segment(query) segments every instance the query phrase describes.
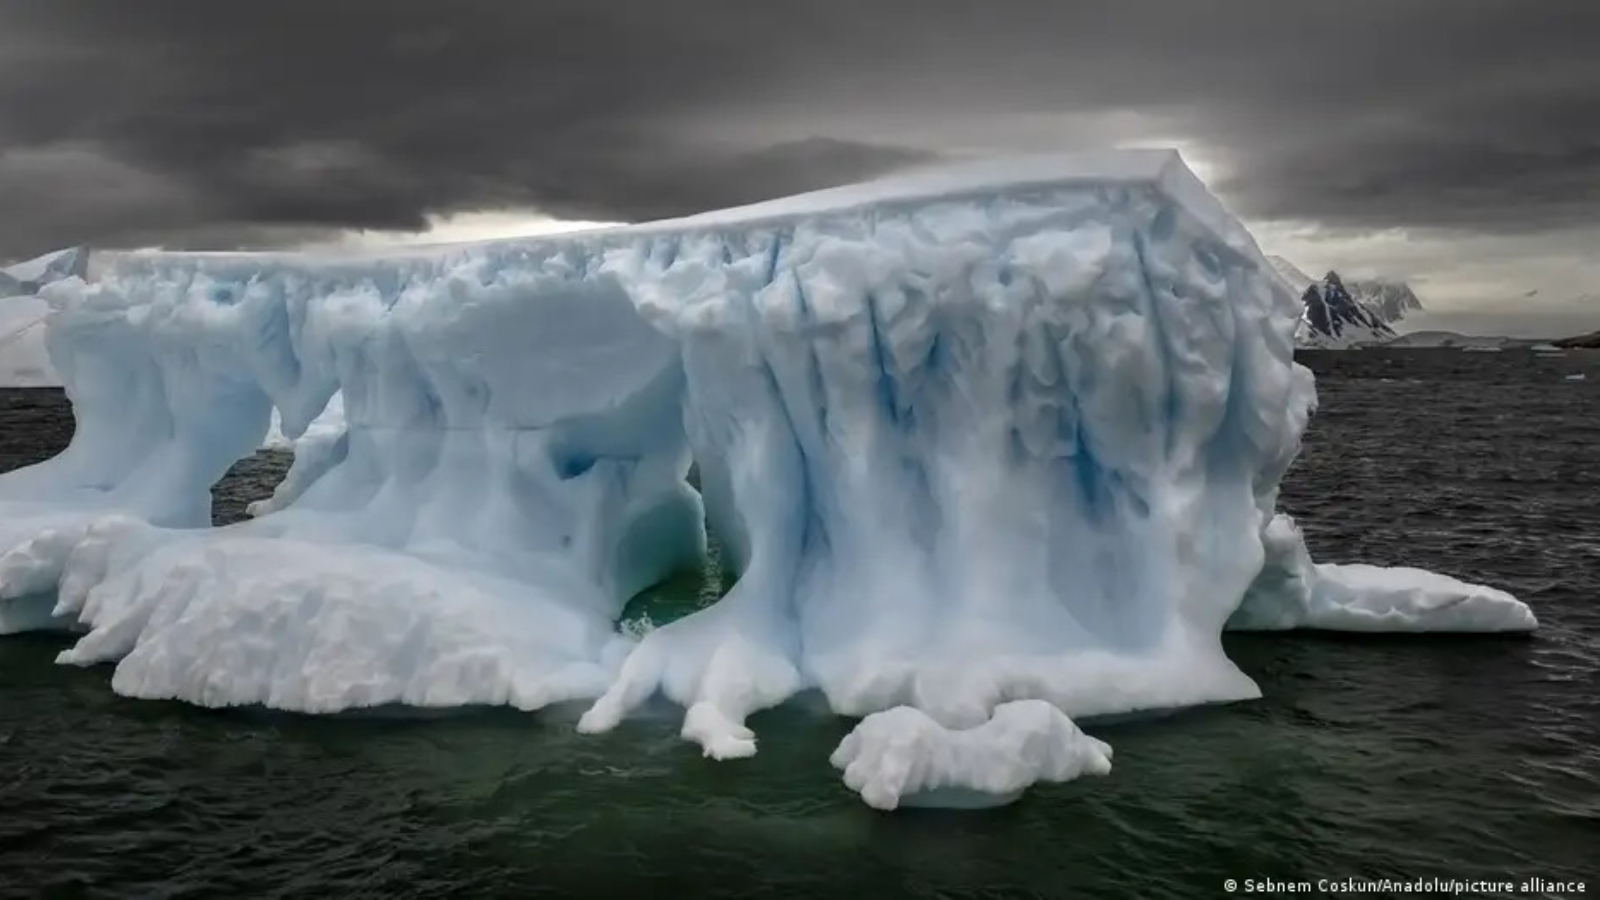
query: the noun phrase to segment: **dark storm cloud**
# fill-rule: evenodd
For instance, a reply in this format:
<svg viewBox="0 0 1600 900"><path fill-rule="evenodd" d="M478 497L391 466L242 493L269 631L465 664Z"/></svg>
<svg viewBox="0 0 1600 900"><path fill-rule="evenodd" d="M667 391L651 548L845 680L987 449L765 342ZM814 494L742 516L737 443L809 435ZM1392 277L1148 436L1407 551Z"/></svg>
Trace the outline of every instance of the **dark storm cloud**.
<svg viewBox="0 0 1600 900"><path fill-rule="evenodd" d="M1241 214L1360 227L1422 225L1491 230L1556 228L1600 213L1600 3L1464 0L1180 0L1104 3L924 0L467 2L289 2L0 0L0 257L77 241L205 246L292 242L343 228L421 229L428 213L525 206L563 217L638 220L727 205L862 177L972 144L976 121L986 150L1023 142L1007 123L1125 113L1146 117L1161 136L1200 143L1223 165L1222 189ZM1096 144L1109 138L1087 127L1059 135L1060 144Z"/></svg>

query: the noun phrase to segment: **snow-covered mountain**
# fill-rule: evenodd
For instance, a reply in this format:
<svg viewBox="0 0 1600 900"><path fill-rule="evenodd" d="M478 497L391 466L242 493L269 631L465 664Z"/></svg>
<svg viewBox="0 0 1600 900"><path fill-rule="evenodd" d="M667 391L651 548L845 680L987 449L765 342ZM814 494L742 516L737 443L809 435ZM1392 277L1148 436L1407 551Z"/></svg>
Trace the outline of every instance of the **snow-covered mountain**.
<svg viewBox="0 0 1600 900"><path fill-rule="evenodd" d="M1302 318L1296 333L1296 344L1302 347L1324 349L1343 349L1363 344L1384 342L1395 337L1396 333L1377 310L1356 299L1336 272L1330 271L1321 281L1311 283L1302 294Z"/></svg>
<svg viewBox="0 0 1600 900"><path fill-rule="evenodd" d="M1492 335L1470 335L1444 330L1411 331L1384 344L1387 349L1452 349L1472 351L1497 351L1520 348L1551 347L1550 342L1537 339Z"/></svg>
<svg viewBox="0 0 1600 900"><path fill-rule="evenodd" d="M1269 260L1275 272L1289 288L1302 296L1302 321L1296 335L1297 345L1313 348L1345 348L1361 344L1387 341L1395 336L1393 325L1411 313L1423 311L1423 304L1406 282L1383 278L1343 280L1336 272L1330 272L1322 280L1314 279L1282 256L1271 256Z"/></svg>
<svg viewBox="0 0 1600 900"><path fill-rule="evenodd" d="M1414 291L1404 282L1380 278L1359 280L1353 279L1347 282L1347 287L1356 300L1378 316L1387 324L1392 324L1405 318L1408 313L1423 311L1422 303Z"/></svg>

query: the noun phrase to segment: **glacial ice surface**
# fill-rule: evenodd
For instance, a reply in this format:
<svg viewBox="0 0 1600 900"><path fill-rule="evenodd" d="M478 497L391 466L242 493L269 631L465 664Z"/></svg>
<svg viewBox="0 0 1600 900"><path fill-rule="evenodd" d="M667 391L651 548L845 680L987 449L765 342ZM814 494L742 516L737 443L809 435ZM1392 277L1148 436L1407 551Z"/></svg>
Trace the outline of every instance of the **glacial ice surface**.
<svg viewBox="0 0 1600 900"><path fill-rule="evenodd" d="M47 343L78 420L72 446L51 461L0 476L0 628L85 628L63 662L117 661L114 687L130 695L320 711L381 704L506 703L529 709L562 699L593 699L579 728L605 731L656 692L685 707L683 734L719 759L756 752L747 716L810 687L837 711L859 717L908 706L933 747L994 732L997 710L1034 699L1070 717L1250 698L1259 690L1221 651L1222 628L1399 624L1427 628L1533 621L1521 603L1487 589L1453 601L1453 580L1310 563L1296 530L1273 517L1279 480L1295 455L1315 396L1310 373L1291 359L1298 305L1247 235L1171 152L1130 151L961 165L674 221L572 234L351 256L96 252L92 268L30 289L51 306ZM636 638L614 627L628 598L704 555L706 522L716 530L739 577L721 601ZM244 524L208 529L211 484L267 439L273 423L297 453L289 478ZM1068 734L1052 716L1026 713L1043 733ZM988 790L974 768L949 783ZM702 490L685 483L693 459Z"/></svg>

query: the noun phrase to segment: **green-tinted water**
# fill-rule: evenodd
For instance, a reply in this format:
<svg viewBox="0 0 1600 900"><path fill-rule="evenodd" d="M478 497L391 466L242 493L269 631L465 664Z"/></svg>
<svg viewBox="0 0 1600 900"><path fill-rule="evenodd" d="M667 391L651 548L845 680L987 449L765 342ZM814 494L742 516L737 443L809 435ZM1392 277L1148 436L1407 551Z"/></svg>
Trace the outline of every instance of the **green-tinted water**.
<svg viewBox="0 0 1600 900"><path fill-rule="evenodd" d="M573 708L532 715L485 709L424 716L408 711L322 718L133 701L110 694L107 673L51 666L61 640L35 638L0 642L0 745L7 770L0 833L0 870L12 888L69 893L98 886L120 896L248 894L354 896L520 895L799 896L1062 896L1074 887L1102 896L1218 896L1224 878L1394 875L1592 877L1599 811L1590 775L1568 768L1595 725L1561 712L1562 696L1591 688L1538 678L1497 685L1492 674L1540 669L1545 649L1527 640L1410 641L1249 638L1229 641L1230 653L1263 682L1265 701L1089 727L1118 749L1112 777L1037 788L1012 808L978 813L873 813L843 787L825 759L850 726L807 700L755 717L762 752L749 760L713 764L676 736L677 711L663 708L603 736L577 735ZM1522 710L1514 722L1501 721L1495 710Z"/></svg>

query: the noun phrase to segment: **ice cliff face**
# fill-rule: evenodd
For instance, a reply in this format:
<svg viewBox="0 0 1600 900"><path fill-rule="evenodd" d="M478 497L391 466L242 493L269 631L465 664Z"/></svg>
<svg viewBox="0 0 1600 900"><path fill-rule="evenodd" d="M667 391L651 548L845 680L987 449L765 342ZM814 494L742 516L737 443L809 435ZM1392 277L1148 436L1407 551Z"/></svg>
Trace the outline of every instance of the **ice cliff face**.
<svg viewBox="0 0 1600 900"><path fill-rule="evenodd" d="M731 538L745 574L718 606L649 634L582 726L600 729L657 688L689 708L712 753L734 755L754 750L737 722L808 683L820 687L836 710L860 715L904 702L954 726L980 723L995 703L1023 693L1046 697L1074 714L1254 695L1255 688L1222 657L1215 636L1259 566L1259 531L1281 473L1296 450L1312 391L1308 374L1289 362L1292 298L1273 290L1252 247L1182 168L1169 161L1133 183L1058 186L895 209L831 214L735 239L716 233L619 259L647 314L681 339L689 388L688 428L714 527ZM760 672L757 679L727 679L722 669Z"/></svg>
<svg viewBox="0 0 1600 900"><path fill-rule="evenodd" d="M99 255L95 274L48 285L50 353L73 400L79 430L62 456L0 477L0 631L75 623L89 630L64 661L119 660L113 684L122 694L321 711L385 703L542 705L569 698L595 699L579 727L603 731L657 691L686 707L683 733L718 758L755 752L746 716L811 686L852 716L910 705L940 728L1015 739L1012 728L979 729L1000 703L1037 698L1072 716L1246 698L1258 690L1222 653L1219 633L1249 595L1248 626L1308 625L1319 570L1299 564L1297 536L1271 531L1278 482L1296 452L1314 396L1310 373L1291 360L1298 306L1251 241L1172 153L1132 152L941 170L654 225L364 257L137 253ZM287 484L252 523L206 530L210 484L262 442L275 409L288 439L300 437L338 393L348 422L302 448ZM739 577L722 601L634 640L614 627L628 597L703 553L705 520L725 539ZM994 757L971 736L961 738L963 760ZM990 783L941 769L940 784ZM684 483L691 458L700 466L702 493Z"/></svg>

